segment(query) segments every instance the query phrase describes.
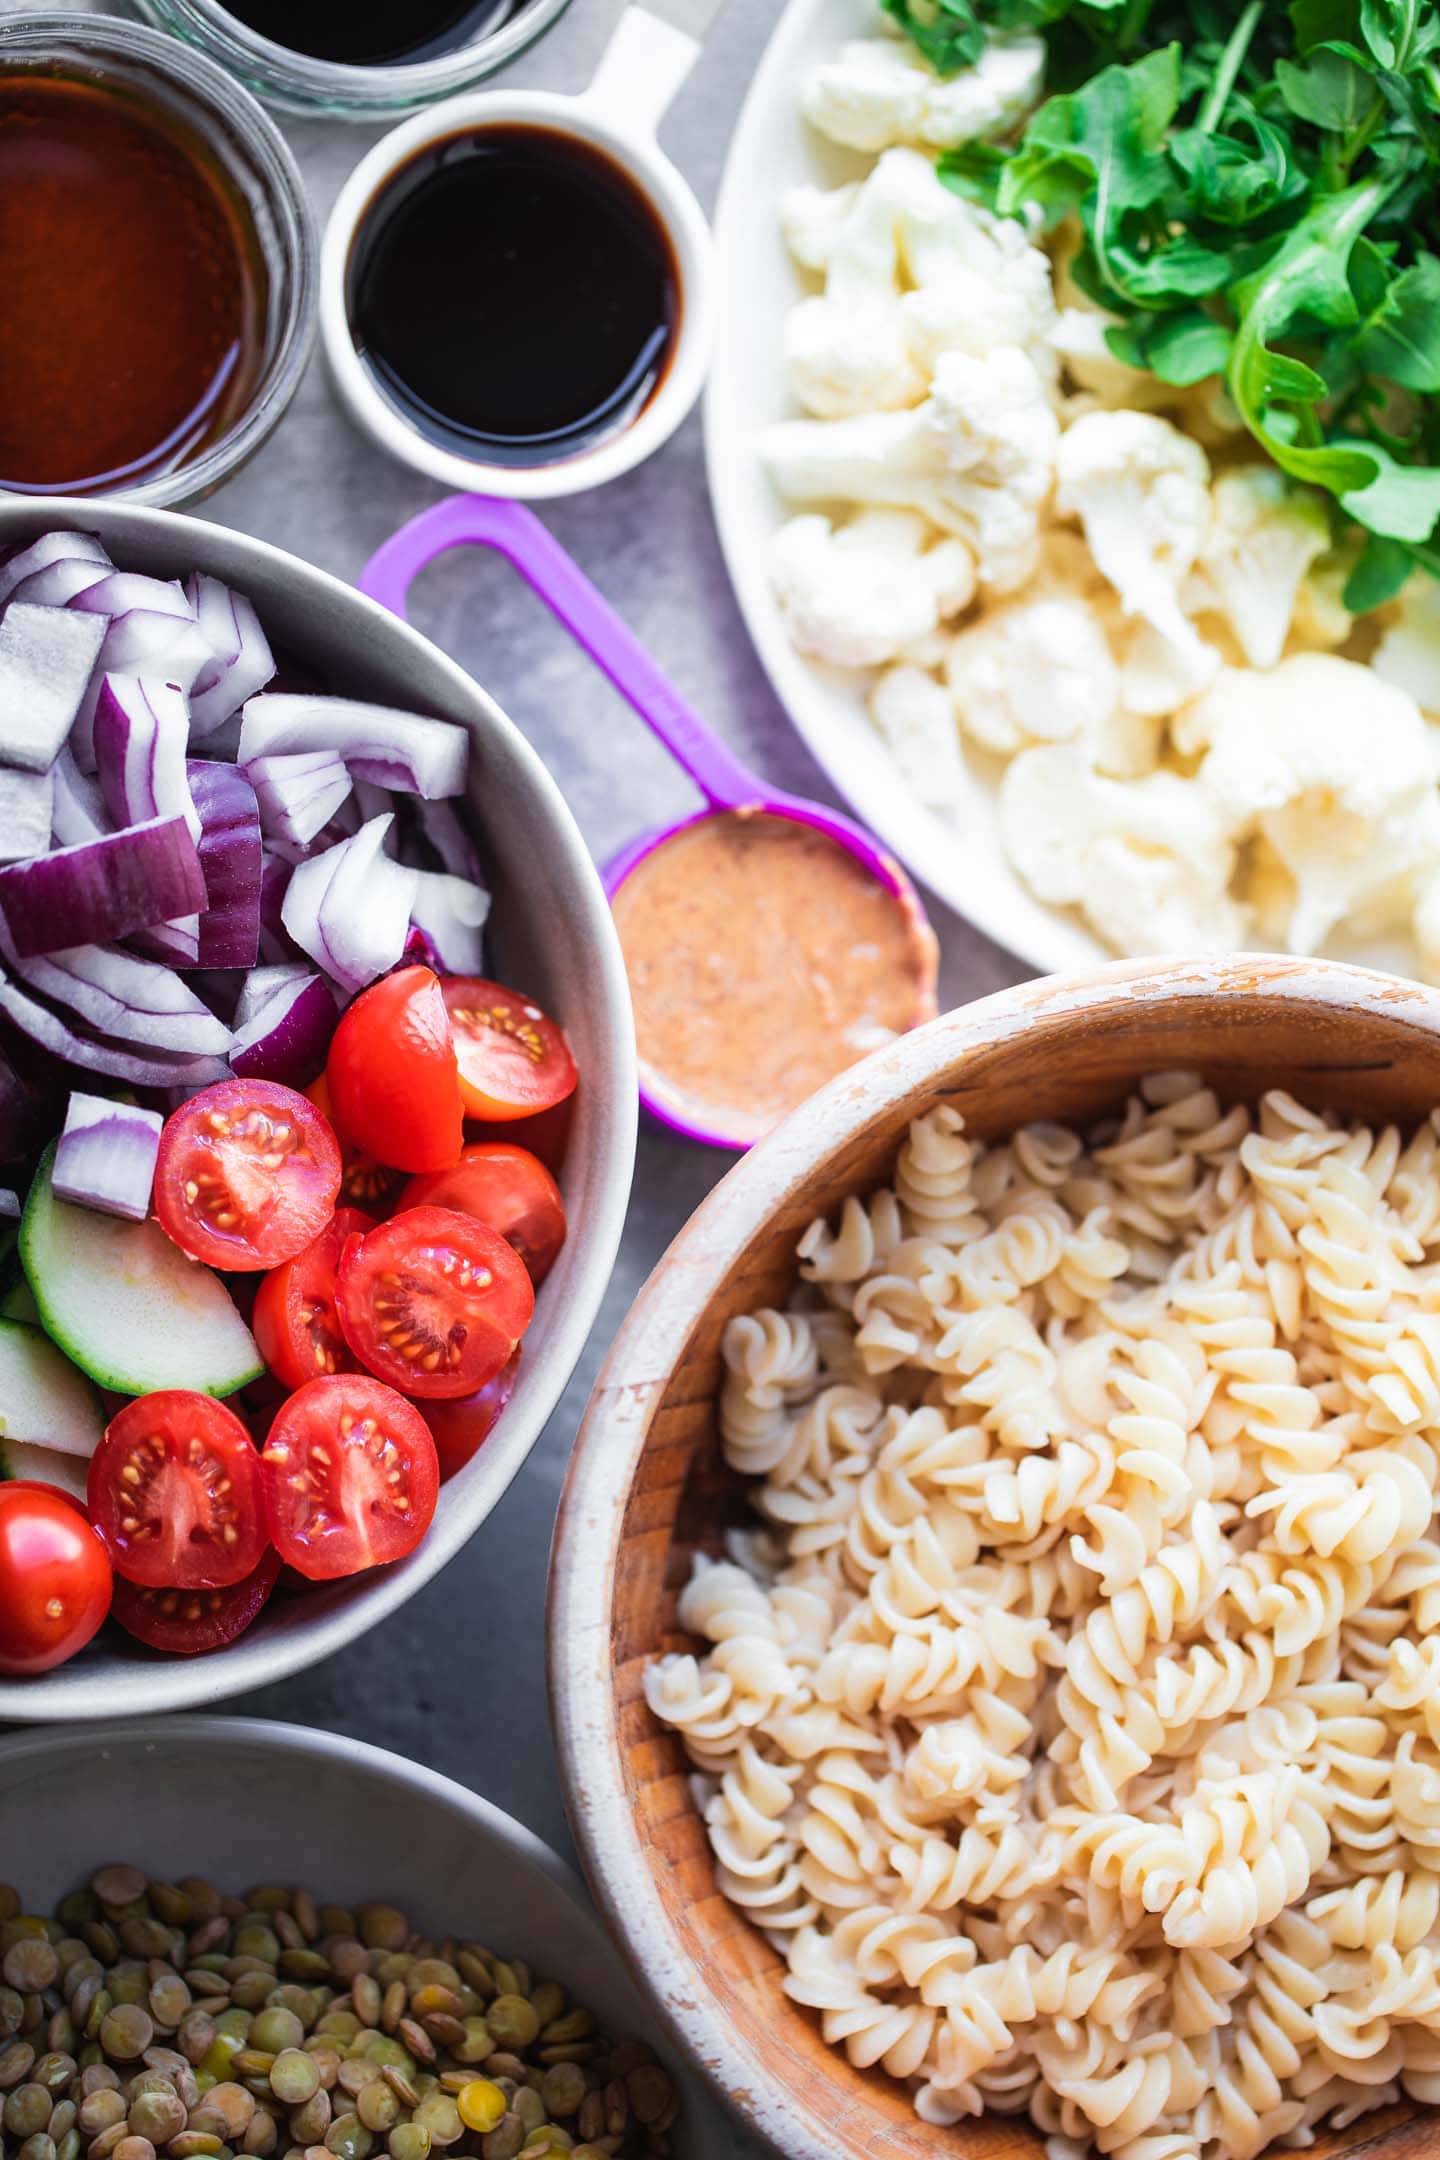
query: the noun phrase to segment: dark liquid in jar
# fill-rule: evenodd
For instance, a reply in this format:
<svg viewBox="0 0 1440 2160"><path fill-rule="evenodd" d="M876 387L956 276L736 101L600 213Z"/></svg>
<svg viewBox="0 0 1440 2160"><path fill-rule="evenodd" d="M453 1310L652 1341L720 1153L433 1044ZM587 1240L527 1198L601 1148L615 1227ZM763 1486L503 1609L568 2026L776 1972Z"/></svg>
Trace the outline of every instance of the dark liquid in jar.
<svg viewBox="0 0 1440 2160"><path fill-rule="evenodd" d="M452 52L495 29L518 11L512 0L368 0L248 0L232 0L226 12L263 37L294 52L334 63L370 65L416 62Z"/></svg>
<svg viewBox="0 0 1440 2160"><path fill-rule="evenodd" d="M265 333L266 279L254 222L222 167L183 125L119 86L28 70L0 73L0 487L31 492L97 491L137 484L185 464L227 431L252 394Z"/></svg>
<svg viewBox="0 0 1440 2160"><path fill-rule="evenodd" d="M676 334L680 303L678 275L667 233L644 195L613 161L568 134L544 128L502 125L432 146L401 171L374 203L352 249L348 308L357 349L388 398L432 439L466 456L512 467L553 463L622 430L643 410L663 378Z"/></svg>

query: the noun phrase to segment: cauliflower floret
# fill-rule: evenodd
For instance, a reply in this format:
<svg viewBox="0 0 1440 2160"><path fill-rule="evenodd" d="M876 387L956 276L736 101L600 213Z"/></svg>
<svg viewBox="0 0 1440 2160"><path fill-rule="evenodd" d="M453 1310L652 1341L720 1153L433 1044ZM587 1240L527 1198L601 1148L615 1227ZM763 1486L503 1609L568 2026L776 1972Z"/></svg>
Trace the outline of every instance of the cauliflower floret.
<svg viewBox="0 0 1440 2160"><path fill-rule="evenodd" d="M1037 898L1052 905L1079 905L1101 938L1127 952L1219 950L1242 940L1246 919L1228 891L1236 854L1216 805L1190 783L1169 771L1126 782L1096 774L1081 743L1068 743L1025 749L1009 764L999 794L1000 829L1006 852Z"/></svg>
<svg viewBox="0 0 1440 2160"><path fill-rule="evenodd" d="M1440 799L1436 795L1436 756L1423 717L1413 700L1363 666L1326 653L1292 655L1267 673L1229 668L1172 723L1172 737L1181 755L1205 754L1194 783L1236 839L1258 834L1290 875L1296 889L1285 936L1289 950L1313 953L1339 924L1391 893L1432 860L1440 837Z"/></svg>
<svg viewBox="0 0 1440 2160"><path fill-rule="evenodd" d="M823 514L802 515L787 522L773 539L770 560L771 583L791 638L799 650L840 667L863 668L891 661L959 613L974 595L975 571L969 551L959 539L937 536L920 515L905 510L873 509L835 529Z"/></svg>
<svg viewBox="0 0 1440 2160"><path fill-rule="evenodd" d="M1051 335L1052 346L1078 392L1109 409L1146 410L1173 404L1177 392L1146 370L1134 368L1112 354L1105 340L1106 329L1120 325L1123 319L1096 305L1076 289L1073 298L1059 308Z"/></svg>
<svg viewBox="0 0 1440 2160"><path fill-rule="evenodd" d="M1125 710L1136 717L1157 720L1170 716L1205 689L1218 672L1222 657L1207 643L1193 637L1177 642L1143 618L1130 621L1123 635L1120 674L1120 697Z"/></svg>
<svg viewBox="0 0 1440 2160"><path fill-rule="evenodd" d="M1228 621L1251 667L1273 668L1285 648L1302 582L1311 566L1330 544L1329 520L1318 494L1293 487L1277 467L1253 464L1227 471L1217 479L1212 490L1212 517L1184 595L1191 613L1214 609Z"/></svg>
<svg viewBox="0 0 1440 2160"><path fill-rule="evenodd" d="M1373 656L1372 667L1383 680L1406 693L1427 712L1440 718L1440 581L1426 572L1413 576L1402 592L1398 614L1386 629Z"/></svg>
<svg viewBox="0 0 1440 2160"><path fill-rule="evenodd" d="M967 794L966 772L952 704L944 688L931 674L909 663L890 667L877 681L869 699L869 710L900 771L920 801L954 818L965 805Z"/></svg>
<svg viewBox="0 0 1440 2160"><path fill-rule="evenodd" d="M944 531L965 539L975 557L981 581L996 592L1014 591L1030 577L1038 561L1040 520L1052 486L1058 427L1037 372L1022 350L1003 346L982 359L957 351L941 356L928 398L917 408L837 419L789 421L768 430L761 451L780 493L798 502L884 504L917 510Z"/></svg>
<svg viewBox="0 0 1440 2160"><path fill-rule="evenodd" d="M1072 423L1060 440L1056 464L1058 510L1079 516L1094 558L1114 588L1126 613L1143 617L1182 651L1202 643L1180 609L1177 589L1192 567L1210 521L1209 466L1204 451L1167 421L1148 413L1092 412Z"/></svg>
<svg viewBox="0 0 1440 2160"><path fill-rule="evenodd" d="M832 140L861 151L877 152L896 144L911 143L938 149L1009 131L1037 101L1043 84L1045 46L1039 37L1026 36L990 41L977 65L943 80L913 48L891 36L852 40L816 69L802 91L802 107L809 121Z"/></svg>
<svg viewBox="0 0 1440 2160"><path fill-rule="evenodd" d="M795 190L782 207L782 224L798 261L825 274L825 291L801 300L786 319L785 348L791 383L800 404L819 417L833 418L915 404L923 395L940 354L952 348L983 354L1000 345L1021 345L1049 378L1053 305L1048 262L1015 221L999 219L958 198L939 181L929 157L900 148L884 155L864 183L826 195L812 187Z"/></svg>
<svg viewBox="0 0 1440 2160"><path fill-rule="evenodd" d="M988 750L1007 755L1031 743L1091 737L1108 721L1118 696L1116 671L1102 627L1082 597L1057 595L1027 598L993 610L953 639L945 669L959 723L974 740Z"/></svg>
<svg viewBox="0 0 1440 2160"><path fill-rule="evenodd" d="M1330 650L1344 645L1355 629L1356 619L1344 605L1343 592L1359 551L1351 546L1332 550L1314 564L1301 583L1292 617L1290 644L1294 650Z"/></svg>

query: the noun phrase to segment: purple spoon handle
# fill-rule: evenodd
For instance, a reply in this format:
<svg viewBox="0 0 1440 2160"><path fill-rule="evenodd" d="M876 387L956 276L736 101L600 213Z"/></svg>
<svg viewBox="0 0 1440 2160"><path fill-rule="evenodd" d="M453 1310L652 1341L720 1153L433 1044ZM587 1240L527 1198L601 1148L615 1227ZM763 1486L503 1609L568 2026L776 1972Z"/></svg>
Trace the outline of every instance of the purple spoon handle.
<svg viewBox="0 0 1440 2160"><path fill-rule="evenodd" d="M495 549L520 573L681 766L713 809L789 805L731 753L669 679L620 617L533 512L520 502L475 495L456 495L418 514L379 548L360 577L358 588L404 619L409 586L424 567L454 546L473 544Z"/></svg>

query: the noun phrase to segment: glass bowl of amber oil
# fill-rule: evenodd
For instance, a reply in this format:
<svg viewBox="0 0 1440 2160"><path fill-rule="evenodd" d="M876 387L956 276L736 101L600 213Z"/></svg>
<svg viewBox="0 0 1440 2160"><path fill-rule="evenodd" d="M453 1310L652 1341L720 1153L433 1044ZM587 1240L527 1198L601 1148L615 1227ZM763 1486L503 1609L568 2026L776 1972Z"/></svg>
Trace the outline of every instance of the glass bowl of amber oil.
<svg viewBox="0 0 1440 2160"><path fill-rule="evenodd" d="M559 16L569 0L228 0L133 0L144 19L187 39L237 76L268 103L288 113L381 122L469 89L513 59Z"/></svg>
<svg viewBox="0 0 1440 2160"><path fill-rule="evenodd" d="M29 10L0 23L0 493L115 495L166 507L198 501L243 464L271 434L298 387L315 331L317 241L299 170L273 119L214 61L149 27L103 15Z"/></svg>

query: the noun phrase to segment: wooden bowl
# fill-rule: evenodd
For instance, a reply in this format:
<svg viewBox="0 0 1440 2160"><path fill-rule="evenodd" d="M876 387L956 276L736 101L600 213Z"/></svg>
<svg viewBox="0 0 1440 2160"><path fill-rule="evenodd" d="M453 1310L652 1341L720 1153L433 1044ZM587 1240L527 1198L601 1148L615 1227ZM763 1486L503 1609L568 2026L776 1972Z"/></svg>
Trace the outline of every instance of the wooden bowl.
<svg viewBox="0 0 1440 2160"><path fill-rule="evenodd" d="M723 1466L714 1421L722 1331L731 1316L783 1300L795 1276L794 1246L811 1218L885 1182L908 1121L942 1097L960 1107L971 1131L992 1138L1036 1117L1083 1123L1118 1107L1131 1084L1150 1071L1195 1066L1227 1099L1249 1099L1278 1084L1314 1106L1412 1124L1440 1100L1440 992L1340 964L1249 956L1215 961L1125 963L1000 993L928 1024L830 1084L741 1160L682 1231L636 1301L601 1374L571 1462L552 1559L549 1674L570 1818L592 1885L620 1941L683 2045L749 2124L795 2160L934 2160L941 2151L981 2160L1042 2150L1030 2129L996 2116L943 2133L918 2121L904 2089L878 2072L859 2072L822 2040L816 2020L782 1994L783 1965L764 1939L718 1891L705 1832L690 1795L682 1743L647 1710L641 1676L658 1652L696 1647L673 1617L694 1548L718 1552L726 1528L747 1518L744 1484ZM1370 2116L1313 2148L1322 2155L1364 2149L1375 2160L1440 2154L1440 2119L1408 2107Z"/></svg>

